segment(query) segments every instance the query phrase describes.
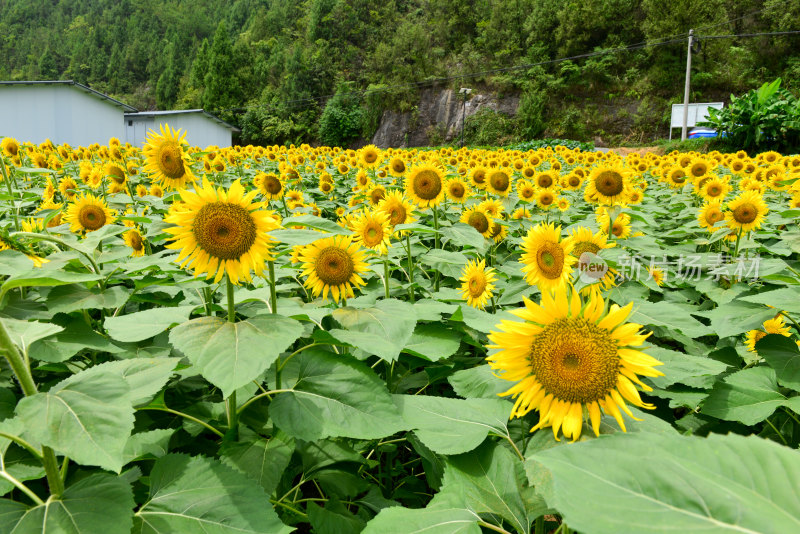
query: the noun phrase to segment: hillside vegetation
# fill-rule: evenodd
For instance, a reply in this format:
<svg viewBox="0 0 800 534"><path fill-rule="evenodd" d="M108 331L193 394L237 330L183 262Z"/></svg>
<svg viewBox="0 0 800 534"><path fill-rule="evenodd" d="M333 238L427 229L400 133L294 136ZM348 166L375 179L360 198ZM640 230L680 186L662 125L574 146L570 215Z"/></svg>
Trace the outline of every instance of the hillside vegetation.
<svg viewBox="0 0 800 534"><path fill-rule="evenodd" d="M72 79L108 93L140 109L204 107L243 127L243 142L266 143L320 140L319 122L330 94L359 91L328 112L327 124L346 130L347 138L371 136L385 108L411 112L418 101L416 82L541 62L596 51L680 38L692 27L703 36L796 30L800 3L778 1L599 0L591 3L572 0L390 0L378 2L363 0L176 0L166 1L92 0L0 0L0 79ZM521 95L519 115L500 128L521 140L544 134L582 139L600 135L646 139L666 132L667 105L682 97L686 45L684 41L646 47L438 83L445 87L469 86L500 93ZM781 76L792 90L800 83L800 35L701 40L694 57L693 100L717 100ZM603 119L611 108L617 122Z"/></svg>

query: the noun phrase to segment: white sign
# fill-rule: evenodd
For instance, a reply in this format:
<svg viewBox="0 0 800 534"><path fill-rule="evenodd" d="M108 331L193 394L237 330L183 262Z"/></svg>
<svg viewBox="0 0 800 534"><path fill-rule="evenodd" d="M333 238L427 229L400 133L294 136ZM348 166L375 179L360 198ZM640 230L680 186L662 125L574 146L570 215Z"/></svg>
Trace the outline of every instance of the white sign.
<svg viewBox="0 0 800 534"><path fill-rule="evenodd" d="M722 109L724 105L721 101L714 103L690 103L688 106L688 112L687 127L694 127L697 123L705 120L708 116L708 108ZM683 120L684 104L673 104L671 112L671 128L682 128L683 124Z"/></svg>

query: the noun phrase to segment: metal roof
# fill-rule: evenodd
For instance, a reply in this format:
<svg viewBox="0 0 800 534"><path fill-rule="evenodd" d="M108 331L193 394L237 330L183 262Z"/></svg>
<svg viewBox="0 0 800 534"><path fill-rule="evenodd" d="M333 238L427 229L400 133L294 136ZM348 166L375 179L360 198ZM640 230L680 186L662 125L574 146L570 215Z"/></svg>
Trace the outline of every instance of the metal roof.
<svg viewBox="0 0 800 534"><path fill-rule="evenodd" d="M73 86L91 95L108 101L114 105L121 108L126 112L137 112L137 109L121 102L105 94L77 82L70 80L47 80L43 81L0 81L0 85L58 85Z"/></svg>
<svg viewBox="0 0 800 534"><path fill-rule="evenodd" d="M132 113L125 113L125 118L127 119L133 117L152 117L174 115L180 114L201 113L214 121L235 132L241 131L237 127L202 109L192 109L190 110L177 110L155 111L144 111Z"/></svg>

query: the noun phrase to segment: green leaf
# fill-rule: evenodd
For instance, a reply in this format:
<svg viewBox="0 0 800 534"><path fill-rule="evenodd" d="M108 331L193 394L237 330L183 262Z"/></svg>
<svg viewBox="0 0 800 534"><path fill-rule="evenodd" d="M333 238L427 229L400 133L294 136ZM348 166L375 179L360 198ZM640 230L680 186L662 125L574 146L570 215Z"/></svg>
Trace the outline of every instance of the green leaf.
<svg viewBox="0 0 800 534"><path fill-rule="evenodd" d="M125 379L110 371L94 372L90 369L78 373L58 383L45 393L39 393L22 399L17 406L17 416L26 425L23 438L35 440L69 457L77 463L98 466L117 472L122 468L124 448L133 428L134 417L130 399L130 389Z"/></svg>
<svg viewBox="0 0 800 534"><path fill-rule="evenodd" d="M775 310L770 310L759 306L740 303L737 299L731 302L707 312L693 312L697 315L705 316L711 320L710 331L715 333L721 338L740 334L748 331L752 329L759 328L765 320L772 318L775 314Z"/></svg>
<svg viewBox="0 0 800 534"><path fill-rule="evenodd" d="M6 328L12 341L21 349L23 353L27 353L29 348L35 341L46 338L63 331L63 327L50 323L45 323L34 321L22 321L9 318L1 319L3 324Z"/></svg>
<svg viewBox="0 0 800 534"><path fill-rule="evenodd" d="M237 471L215 460L199 456L191 458L185 455L169 454L157 460L150 475L150 491L148 499L135 514L133 532L139 534L162 534L182 532L212 532L216 534L234 533L241 534L277 534L290 533L293 529L282 524L263 490L253 481Z"/></svg>
<svg viewBox="0 0 800 534"><path fill-rule="evenodd" d="M359 534L365 526L364 520L350 512L337 498L333 497L326 502L324 508L312 503L309 504L307 511L309 517L309 521L316 534Z"/></svg>
<svg viewBox="0 0 800 534"><path fill-rule="evenodd" d="M12 276L5 281L0 288L0 303L2 303L7 292L14 288L36 286L36 287L64 285L85 282L95 281L101 279L101 276L95 274L81 273L77 273L61 270L49 270L42 268L38 268L27 272Z"/></svg>
<svg viewBox="0 0 800 534"><path fill-rule="evenodd" d="M396 299L385 299L377 302L374 307L370 307L357 309L352 307L341 308L334 311L333 316L346 330L334 329L329 331L331 335L343 342L350 344L371 355L373 354L387 361L394 361L409 341L413 333L417 320L413 305Z"/></svg>
<svg viewBox="0 0 800 534"><path fill-rule="evenodd" d="M54 313L68 313L73 311L82 310L118 308L126 303L132 291L122 286L115 286L102 291L97 287L90 289L80 284L72 284L54 288L48 294L46 300L48 310Z"/></svg>
<svg viewBox="0 0 800 534"><path fill-rule="evenodd" d="M663 326L680 332L690 337L695 338L710 334L710 329L689 315L687 309L674 303L664 301L656 303L641 300L636 302L628 321L644 325L657 326Z"/></svg>
<svg viewBox="0 0 800 534"><path fill-rule="evenodd" d="M326 235L317 231L311 230L306 230L290 229L288 230L275 230L270 232L270 235L278 241L292 246L299 245L305 245L326 237Z"/></svg>
<svg viewBox="0 0 800 534"><path fill-rule="evenodd" d="M384 383L368 367L347 355L339 355L314 349L309 349L297 355L285 365L282 376L284 386L292 391L278 394L270 404L270 414L277 426L295 438L311 441L331 436L370 439L382 438L407 428Z"/></svg>
<svg viewBox="0 0 800 534"><path fill-rule="evenodd" d="M460 252L456 252L446 251L442 249L433 249L420 257L419 261L435 269L444 275L458 279L462 276L462 272L468 260L466 256Z"/></svg>
<svg viewBox="0 0 800 534"><path fill-rule="evenodd" d="M195 306L182 306L180 307L159 307L122 316L105 318L104 325L109 334L113 339L124 342L138 342L152 337L166 330L175 324L186 322Z"/></svg>
<svg viewBox="0 0 800 534"><path fill-rule="evenodd" d="M413 306L419 321L432 321L437 322L442 319L442 314L452 314L458 309L458 305L448 304L438 301L430 299L422 299L415 302Z"/></svg>
<svg viewBox="0 0 800 534"><path fill-rule="evenodd" d="M180 358L137 358L104 363L88 369L82 372L87 377L96 374L114 373L126 381L130 389L129 396L132 405L136 407L147 404L165 385L180 362Z"/></svg>
<svg viewBox="0 0 800 534"><path fill-rule="evenodd" d="M104 473L95 473L84 478L67 488L60 499L48 499L44 505L27 507L23 504L5 499L0 499L0 534L96 534L102 532L109 532L112 525L114 532L131 532L134 500L130 484L120 477Z"/></svg>
<svg viewBox="0 0 800 534"><path fill-rule="evenodd" d="M436 453L450 455L459 454L471 451L480 445L491 431L502 436L508 436L507 423L512 406L509 402L499 399L456 399L430 396L394 395L394 401L407 425L415 431L421 442Z"/></svg>
<svg viewBox="0 0 800 534"><path fill-rule="evenodd" d="M220 451L221 461L257 481L269 496L274 492L284 471L288 465L295 448L294 439L280 433L271 439L258 439L254 441L238 442L226 442Z"/></svg>
<svg viewBox="0 0 800 534"><path fill-rule="evenodd" d="M130 436L123 451L124 463L130 462L143 457L154 457L158 458L166 455L169 451L168 443L175 432L174 428L168 428L136 433Z"/></svg>
<svg viewBox="0 0 800 534"><path fill-rule="evenodd" d="M501 320L520 321L519 318L506 311L501 311L494 314L473 308L463 303L458 310L451 318L451 320L458 321L462 321L469 327L484 333L488 333L497 330Z"/></svg>
<svg viewBox="0 0 800 534"><path fill-rule="evenodd" d="M445 326L440 324L436 325L418 325L410 339L406 345L403 351L431 361L437 361L451 356L457 352L460 346L461 334L449 329Z"/></svg>
<svg viewBox="0 0 800 534"><path fill-rule="evenodd" d="M769 334L756 343L756 351L775 371L779 382L785 387L791 388L796 391L800 391L800 350L795 342L790 338L781 335Z"/></svg>
<svg viewBox="0 0 800 534"><path fill-rule="evenodd" d="M620 434L547 450L534 454L532 469L547 471L537 489L551 506L557 509L571 528L596 534L642 531L655 533L698 532L786 533L800 531L800 502L797 498L796 484L800 476L800 452L761 438L713 434L706 438L646 433Z"/></svg>
<svg viewBox="0 0 800 534"><path fill-rule="evenodd" d="M775 370L765 366L761 366L742 370L727 376L716 384L702 406L702 413L725 420L738 421L748 425L753 425L767 418L779 407L785 405L786 397L779 392Z"/></svg>
<svg viewBox="0 0 800 534"><path fill-rule="evenodd" d="M480 255L484 255L488 247L489 241L473 227L467 224L458 222L451 226L443 229L441 233L443 238L448 242L460 249L467 246L474 248L476 253Z"/></svg>
<svg viewBox="0 0 800 534"><path fill-rule="evenodd" d="M664 388L676 383L681 383L695 387L710 388L717 381L717 377L729 367L725 364L711 358L695 356L681 352L653 346L642 351L665 364L656 368L665 374L659 377L648 377L648 380L658 387Z"/></svg>
<svg viewBox="0 0 800 534"><path fill-rule="evenodd" d="M123 350L101 335L96 332L81 318L69 317L65 320L60 320L65 316L57 316L54 320L55 324L62 326L64 330L51 337L39 340L32 344L29 350L29 354L32 359L53 363L65 361L80 351L86 349L94 350L98 352L119 353Z"/></svg>
<svg viewBox="0 0 800 534"><path fill-rule="evenodd" d="M361 534L481 534L482 530L476 522L480 519L473 512L462 507L430 506L424 509L413 509L396 506L384 509L367 524Z"/></svg>
<svg viewBox="0 0 800 534"><path fill-rule="evenodd" d="M312 215L305 214L289 217L282 220L281 225L285 228L289 228L296 226L312 228L330 234L350 235L351 231L337 224L333 221ZM326 236L317 232L317 235L321 238Z"/></svg>
<svg viewBox="0 0 800 534"><path fill-rule="evenodd" d="M222 390L224 397L228 397L236 390L252 382L271 366L281 353L295 341L304 331L302 324L295 320L279 315L260 315L241 322L231 323L218 317L204 317L192 320L175 327L170 334L170 342L179 350L185 354L207 380Z"/></svg>
<svg viewBox="0 0 800 534"><path fill-rule="evenodd" d="M473 452L447 458L442 491L456 491L468 510L481 514L490 514L500 516L511 524L517 532L528 533L533 519L545 512L546 508L540 501L531 495L522 463L509 449L495 442L488 441Z"/></svg>
<svg viewBox="0 0 800 534"><path fill-rule="evenodd" d="M488 364L484 364L472 368L454 372L448 379L455 392L460 396L466 398L474 398L497 399L499 394L508 390L514 383L496 377Z"/></svg>

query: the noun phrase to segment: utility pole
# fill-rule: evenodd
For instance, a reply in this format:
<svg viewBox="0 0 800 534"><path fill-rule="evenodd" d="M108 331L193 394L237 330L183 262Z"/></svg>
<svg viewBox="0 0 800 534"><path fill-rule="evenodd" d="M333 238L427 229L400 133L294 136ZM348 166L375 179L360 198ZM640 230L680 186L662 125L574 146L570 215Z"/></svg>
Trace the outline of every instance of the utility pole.
<svg viewBox="0 0 800 534"><path fill-rule="evenodd" d="M682 128L681 140L684 141L687 139L687 133L688 117L690 93L691 63L693 36L693 29L690 29L688 37L687 58L685 80L684 105L683 113Z"/></svg>
<svg viewBox="0 0 800 534"><path fill-rule="evenodd" d="M461 140L460 145L463 149L464 143L464 127L466 118L465 111L467 96L471 93L472 89L468 88L464 88L462 87L459 91L463 98L462 105L462 119L461 136Z"/></svg>

